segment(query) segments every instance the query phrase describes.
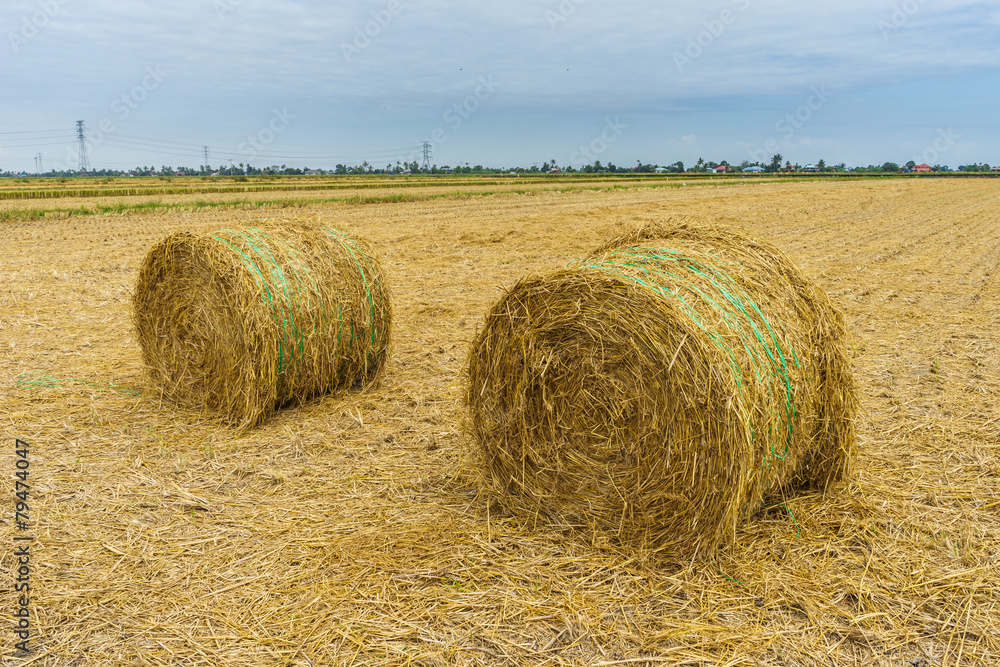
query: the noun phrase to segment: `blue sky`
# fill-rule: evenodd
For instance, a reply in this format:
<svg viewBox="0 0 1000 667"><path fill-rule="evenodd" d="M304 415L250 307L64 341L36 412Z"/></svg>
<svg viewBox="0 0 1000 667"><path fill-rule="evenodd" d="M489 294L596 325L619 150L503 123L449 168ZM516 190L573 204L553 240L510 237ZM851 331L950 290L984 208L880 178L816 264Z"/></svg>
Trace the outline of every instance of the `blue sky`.
<svg viewBox="0 0 1000 667"><path fill-rule="evenodd" d="M420 158L420 141L432 141L434 164L526 166L552 159L577 166L597 160L619 164L754 160L777 152L799 165L819 160L865 165L912 160L956 166L973 162L1000 163L1000 3L968 0L841 0L836 3L793 3L782 0L720 0L696 3L580 0L509 0L503 3L378 0L349 3L247 0L6 0L0 8L0 170L33 170L40 152L44 169L76 164L75 120L86 121L92 167L118 169L147 165L199 166L208 145L210 163L283 164L324 168L367 161L377 167Z"/></svg>

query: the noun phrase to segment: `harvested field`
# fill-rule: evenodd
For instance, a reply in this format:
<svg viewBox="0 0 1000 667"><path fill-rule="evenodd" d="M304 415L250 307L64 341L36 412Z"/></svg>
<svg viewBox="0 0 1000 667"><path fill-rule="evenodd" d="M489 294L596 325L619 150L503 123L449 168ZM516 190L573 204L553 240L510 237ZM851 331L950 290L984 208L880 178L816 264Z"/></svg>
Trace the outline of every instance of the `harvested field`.
<svg viewBox="0 0 1000 667"><path fill-rule="evenodd" d="M296 210L191 210L7 222L0 257L0 396L7 447L0 463L12 495L15 437L31 444L33 665L173 664L332 665L987 665L1000 663L1000 214L1000 190L992 180L820 182L515 194L364 205L302 203ZM462 424L460 371L487 308L520 277L562 268L618 232L672 215L740 228L781 248L845 312L862 403L854 472L845 484L766 507L738 529L735 545L702 562L667 560L499 513L478 495ZM131 291L147 249L175 230L199 233L291 215L321 219L369 240L389 274L394 296L394 348L378 390L317 399L281 412L244 434L198 414L130 392L143 388L140 353L129 323ZM4 545L17 533L9 511L0 520ZM10 582L16 561L9 545L0 560ZM11 631L0 645L4 662L15 656Z"/></svg>

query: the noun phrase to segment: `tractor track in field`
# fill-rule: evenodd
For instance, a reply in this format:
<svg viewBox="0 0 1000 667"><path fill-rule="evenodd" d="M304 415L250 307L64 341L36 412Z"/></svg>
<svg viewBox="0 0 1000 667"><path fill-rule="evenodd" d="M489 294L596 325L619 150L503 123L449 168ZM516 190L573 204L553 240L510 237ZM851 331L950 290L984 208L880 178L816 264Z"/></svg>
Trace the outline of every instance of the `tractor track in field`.
<svg viewBox="0 0 1000 667"><path fill-rule="evenodd" d="M890 257L904 253L909 249L932 237L946 232L948 228L941 228L931 222L938 218L952 219L951 227L962 223L954 219L956 206L972 210L990 205L985 201L974 201L964 204L951 201L934 202L933 193L917 192L910 201L902 201L903 195L879 198L876 205L865 199L847 202L837 214L817 220L813 228L839 229L843 233L849 233L853 253L847 253L844 258L860 263L865 260L872 261L884 261ZM931 230L922 236L912 237L914 220L920 222L917 230L931 223ZM824 241L830 240L833 236L828 236Z"/></svg>
<svg viewBox="0 0 1000 667"><path fill-rule="evenodd" d="M912 233L890 246L884 246L869 254L868 263L882 263L891 260L896 263L903 261L909 256L930 246L933 239L946 236L966 223L962 220L954 220L943 227L935 225L925 232L926 226L919 229L916 234ZM899 238L895 230L872 238L858 240L858 247L870 245L874 241L879 241L886 238ZM922 218L931 219L947 211L954 212L953 207L949 208L946 204L941 204L933 209L926 211ZM967 212L983 205L978 203L964 205L963 210ZM911 229L905 220L897 222L901 229Z"/></svg>

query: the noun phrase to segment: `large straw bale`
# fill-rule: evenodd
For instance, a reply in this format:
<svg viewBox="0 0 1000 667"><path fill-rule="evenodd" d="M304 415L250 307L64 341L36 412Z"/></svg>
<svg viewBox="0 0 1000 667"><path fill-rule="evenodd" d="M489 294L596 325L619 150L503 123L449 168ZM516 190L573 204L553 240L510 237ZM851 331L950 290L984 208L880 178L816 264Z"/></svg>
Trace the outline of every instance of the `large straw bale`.
<svg viewBox="0 0 1000 667"><path fill-rule="evenodd" d="M709 552L733 539L737 524L770 499L796 488L825 488L848 473L855 437L853 420L858 401L845 341L844 320L825 294L776 248L726 228L669 223L645 226L608 243L565 270L520 280L493 306L472 345L467 367L466 402L484 488L493 500L551 525L612 533L624 543L639 544L686 557Z"/></svg>
<svg viewBox="0 0 1000 667"><path fill-rule="evenodd" d="M179 231L150 249L141 268L133 299L133 319L150 382L169 398L181 404L216 414L240 428L254 427L279 407L340 389L366 386L376 381L388 355L392 309L383 269L371 249L363 242L323 224L299 221L270 221L259 226L220 230L201 236Z"/></svg>

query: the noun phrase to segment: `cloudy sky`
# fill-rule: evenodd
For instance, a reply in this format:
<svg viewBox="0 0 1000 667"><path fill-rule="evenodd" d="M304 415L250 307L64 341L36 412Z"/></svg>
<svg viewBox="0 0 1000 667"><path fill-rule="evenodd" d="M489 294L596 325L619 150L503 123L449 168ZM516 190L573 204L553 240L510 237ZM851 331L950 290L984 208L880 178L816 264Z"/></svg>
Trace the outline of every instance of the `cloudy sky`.
<svg viewBox="0 0 1000 667"><path fill-rule="evenodd" d="M207 145L211 165L234 163L332 168L336 163L385 165L421 159L421 142L430 141L433 163L529 167L547 160L578 166L598 160L619 164L715 161L769 160L773 152L800 164L818 161L863 165L912 160L956 166L973 162L1000 164L1000 4L994 0L843 0L823 4L783 0L719 0L687 3L628 0L507 0L501 3L428 0L378 0L344 3L250 0L2 0L0 20L0 170L34 171L39 152L44 169L77 166L76 120L85 120L92 167L122 169L142 165L200 166Z"/></svg>

